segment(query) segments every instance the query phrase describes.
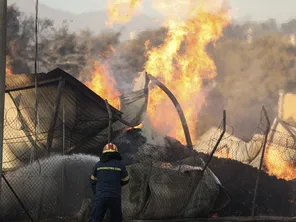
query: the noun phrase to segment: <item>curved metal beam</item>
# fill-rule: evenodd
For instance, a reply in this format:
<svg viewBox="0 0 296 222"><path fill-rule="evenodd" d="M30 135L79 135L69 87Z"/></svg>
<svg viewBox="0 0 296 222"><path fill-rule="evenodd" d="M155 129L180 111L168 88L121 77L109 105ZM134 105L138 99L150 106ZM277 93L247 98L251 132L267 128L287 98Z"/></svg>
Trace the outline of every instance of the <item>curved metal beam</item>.
<svg viewBox="0 0 296 222"><path fill-rule="evenodd" d="M187 147L192 148L192 142L189 130L186 119L184 115L183 111L179 103L176 98L169 89L156 78L149 74L148 73L148 78L155 84L164 91L171 100L176 108L177 111L182 124L186 140L187 146Z"/></svg>

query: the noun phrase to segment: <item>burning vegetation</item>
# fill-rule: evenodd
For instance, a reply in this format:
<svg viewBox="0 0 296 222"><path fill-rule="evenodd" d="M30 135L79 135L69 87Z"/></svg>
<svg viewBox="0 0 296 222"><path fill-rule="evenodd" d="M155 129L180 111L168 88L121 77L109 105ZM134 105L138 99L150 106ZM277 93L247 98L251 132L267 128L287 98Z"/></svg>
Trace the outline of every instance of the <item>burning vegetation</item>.
<svg viewBox="0 0 296 222"><path fill-rule="evenodd" d="M295 164L293 160L291 161L283 159L284 154L282 153L278 150L267 147L267 150L265 160L266 170L269 175L272 175L277 177L278 178L288 180L295 180L296 178L296 169Z"/></svg>
<svg viewBox="0 0 296 222"><path fill-rule="evenodd" d="M7 56L6 59L6 74L7 76L12 75L12 71L10 65L9 64L9 60Z"/></svg>
<svg viewBox="0 0 296 222"><path fill-rule="evenodd" d="M145 43L145 50L146 61L143 68L148 73L160 79L172 92L180 103L183 109L193 141L196 141L198 117L199 112L206 102L204 91L205 85L215 78L217 74L215 63L209 55L206 50L209 44L215 46L215 42L223 35L223 30L231 23L228 11L222 5L220 1L199 1L198 3L188 0L179 5L185 13L180 15L179 12L174 11L175 5L170 1L152 2L152 6L164 15L165 21L163 25L166 29L166 36L163 43L157 47L150 46L149 39ZM160 88L152 87L149 93L149 98L147 112L148 117L152 125L153 129L162 135L167 135L175 138L185 144L185 139L183 129L174 106ZM85 84L103 98L107 98L111 105L117 108L120 108L119 93L116 87L116 82L108 65L109 59L107 59L104 64L96 63L95 66L92 80L85 83ZM266 172L279 178L287 180L292 180L296 178L296 169L293 161L280 160L278 157L280 155L276 149L267 149L265 161ZM136 13L141 6L141 1L125 0L109 1L108 8L109 24L120 23L124 23L130 20ZM229 153L222 153L220 152L216 155L222 158L232 158ZM116 54L116 49L112 51Z"/></svg>
<svg viewBox="0 0 296 222"><path fill-rule="evenodd" d="M104 98L107 98L109 103L116 108L119 109L120 107L119 99L118 98L120 94L119 93L116 89L116 84L115 80L109 73L108 69L108 65L107 63L103 64L101 64L97 61L96 60L94 67L93 77L91 81L86 81L85 84L87 86L91 89L96 93Z"/></svg>
<svg viewBox="0 0 296 222"><path fill-rule="evenodd" d="M120 23L118 24L129 22L127 21L131 20L134 15L136 15L135 11L141 8L142 0L108 0L107 2L107 6L109 21L105 23L110 26L111 26L115 23Z"/></svg>
<svg viewBox="0 0 296 222"><path fill-rule="evenodd" d="M151 39L145 37L146 32L141 36L125 42L123 49L127 51L141 47L145 49L142 53L145 58L140 68L158 79L168 87L176 97L184 112L194 143L199 140L198 134L200 129L197 125L201 122L200 112L207 103L206 91L219 78L218 63L209 52L208 47L215 48L217 42L222 38L225 31L231 24L231 19L228 11L219 0L203 1L184 0L176 6L175 1L167 0L152 1L152 6L164 15L165 20L160 33L165 33L163 40L153 44ZM182 167L195 173L200 171L202 164L195 166L186 158L193 157L198 152L192 152L184 146L185 142L184 132L175 107L164 92L159 88L150 83L149 97L144 89L138 94L143 97L148 97L147 114L142 122L137 126L128 128L118 121L114 123L116 135L125 130L116 140L122 148L122 154L127 156L123 161L131 161L126 165L131 165L151 158L151 161L161 162L160 166L152 166L163 173L164 178L169 171L172 175ZM295 192L292 187L296 177L295 158L283 158L287 151L278 149L279 145L269 143L265 155L262 182L258 204L263 208L257 211L269 216L274 214L292 216L296 215L291 210L295 205L294 197L290 198ZM208 178L212 180L215 190L221 191L221 187L230 193L234 200L230 207L221 212L221 216L249 216L253 189L257 174L257 170L250 164L238 159L235 153L221 146L209 168L213 169L213 173L221 180L222 186L215 176L209 174ZM118 46L117 35L110 41L108 36L105 44L100 45L99 55L102 59L89 60L81 58L82 64L71 64L73 71L87 64L91 64L92 75L82 79L85 85L110 103L114 107L122 110L122 101L120 85L121 71L112 69L111 58L114 54L120 57L121 52ZM108 2L109 27L116 23L123 24L129 21L138 14L142 6L142 0L118 0ZM162 202L155 203L151 202L152 207L159 209L163 202L173 205L167 208L173 211L162 217L169 217L174 214L179 215L174 209L184 195L180 193L180 198L172 202L166 200L172 196L164 194ZM65 39L68 43L77 41L77 48L69 46L76 53L83 48L82 37L78 40L72 35L68 35L65 28L63 34L57 38ZM150 138L142 138L145 127L151 128L161 137L151 143ZM68 67L70 61L77 60L64 55L65 61L57 58L50 63L61 63ZM103 136L98 133L92 137L97 144L107 138L106 129ZM82 169L78 165L82 163L87 165L86 171L82 173L85 177L88 165L84 160L84 155L78 158L74 156L78 164L76 169ZM88 154L100 155L100 148L87 148ZM143 195L145 203L148 197L154 199L149 187L139 191L147 192L147 196ZM195 184L188 180L188 184L193 184L192 190L197 189L197 196L205 190L194 187ZM134 113L122 112L132 119L139 117ZM134 81L144 76L134 70ZM177 188L188 195L188 191L183 189L184 185L183 181L179 179L181 189ZM208 158L207 152L200 151L199 157ZM7 66L7 75L11 74L14 67ZM124 101L133 105L129 96L126 96ZM288 191L283 195L273 195L282 190ZM256 159L260 156L262 147L258 147ZM73 194L84 186L73 188ZM240 140L229 134L227 138L233 137L235 142ZM43 160L44 167L52 163ZM21 187L19 192L30 194ZM169 194L176 194L172 186ZM185 163L174 162L185 158ZM158 191L164 192L163 186L159 186ZM145 98L140 98L142 104L146 103ZM159 177L155 177L156 185L159 181ZM195 205L192 209L196 210L200 208ZM16 176L12 172L10 180ZM90 45L96 45L95 39ZM79 78L83 72L79 69ZM84 129L76 132L88 132ZM248 148L251 142L245 142ZM264 207L263 201L269 201ZM8 197L12 204L13 197ZM79 101L84 104L82 96ZM248 39L248 45L253 42ZM97 130L97 124L92 127ZM229 145L236 148L234 143ZM289 154L295 156L294 151ZM156 215L152 213L149 218ZM88 36L89 32L82 35ZM209 216L207 211L204 216ZM133 197L129 201L134 202ZM72 201L77 205L78 201ZM78 207L72 207L72 211ZM134 191L132 186L131 195ZM138 139L139 144L135 145ZM71 148L75 149L76 144ZM23 174L19 174L24 179Z"/></svg>
<svg viewBox="0 0 296 222"><path fill-rule="evenodd" d="M222 33L225 26L230 23L230 18L225 9L219 8L213 13L209 12L205 4L197 5L191 1L184 1L182 6L188 12L185 18L181 18L176 14L168 13L164 9L172 7L172 2L161 1L161 4L153 4L157 9L165 14L166 20L164 25L167 29L166 37L163 44L158 47L149 47L149 42L145 42L147 60L144 69L150 74L161 79L164 84L170 89L182 106L192 135L196 135L196 126L198 113L204 102L204 98L202 90L203 81L213 79L216 75L216 70L214 62L206 53L206 46L218 40ZM154 88L150 93L147 114L152 121L153 127L162 133L176 138L182 142L185 142L182 127L172 103L168 100L166 95L158 88ZM108 7L110 22L123 23L133 16L135 6L142 1L124 1L115 1ZM105 81L98 83L98 77L93 79L91 85L88 83L91 89L97 92L96 87L109 88L108 94L101 92L100 96L111 99L111 105L114 100L112 95L116 95L116 91L109 87L109 83L102 85ZM121 8L129 8L128 12L125 10L124 14L119 14ZM110 78L107 71L103 74Z"/></svg>

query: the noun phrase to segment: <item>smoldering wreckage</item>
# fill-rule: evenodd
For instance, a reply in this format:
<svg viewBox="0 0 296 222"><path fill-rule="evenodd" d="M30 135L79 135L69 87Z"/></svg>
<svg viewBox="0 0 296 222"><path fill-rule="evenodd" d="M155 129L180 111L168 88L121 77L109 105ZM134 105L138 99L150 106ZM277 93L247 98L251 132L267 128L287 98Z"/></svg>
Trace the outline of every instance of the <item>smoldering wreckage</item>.
<svg viewBox="0 0 296 222"><path fill-rule="evenodd" d="M150 127L134 128L142 122L147 106L149 93L148 86L150 80L156 80L144 73L137 79L132 92L121 94L120 99L121 107L119 111L111 106L106 105L105 101L72 76L60 69L56 69L46 74L38 74L40 103L39 108L39 118L44 120L39 129L40 135L34 155L35 161L32 161L32 148L34 137L33 133L34 109L26 107L34 107L35 98L34 93L34 75L15 75L7 77L5 102L6 118L18 119L19 127L11 127L11 124L5 124L4 135L7 141L12 138L27 138L20 143L12 142L4 142L4 157L3 166L6 178L31 215L38 215L42 218L58 218L61 214L66 215L81 221L88 221L91 200L93 196L89 183L92 167L98 161L104 144L106 144L110 135L109 124L112 120L112 135L111 139L118 147L131 178L129 185L123 188L123 219L144 219L204 218L218 212L219 216L250 216L252 191L255 180L257 169L233 160L224 160L213 157L215 171L204 165L208 155L198 153L190 146L185 146L175 139L167 136L162 138L154 137ZM266 206L256 210L258 214L272 215L279 207L269 205L276 202L282 209L280 213L285 216L291 216L292 208L295 208L295 203L290 203L287 196L274 198L269 194L283 192L277 189L284 189L287 194L296 193L293 189L295 183L277 179L264 173L262 177L276 185L264 187L265 193L259 195L258 200ZM1 215L3 221L26 220L26 214L7 184L2 182ZM232 165L239 169L245 181L249 181L250 186L238 185L237 178L232 178L229 169ZM190 135L186 135L186 139L190 144ZM62 118L66 112L68 118ZM62 156L61 146L64 146ZM61 130L64 125L65 131Z"/></svg>

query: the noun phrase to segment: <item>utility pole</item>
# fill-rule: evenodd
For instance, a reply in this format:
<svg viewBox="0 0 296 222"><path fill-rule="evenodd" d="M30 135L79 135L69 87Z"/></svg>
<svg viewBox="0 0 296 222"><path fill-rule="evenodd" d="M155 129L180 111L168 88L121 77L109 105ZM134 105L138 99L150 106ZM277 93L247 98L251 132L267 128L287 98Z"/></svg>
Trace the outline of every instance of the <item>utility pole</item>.
<svg viewBox="0 0 296 222"><path fill-rule="evenodd" d="M4 129L4 112L5 92L5 87L6 67L6 46L7 16L7 0L0 0L0 175L0 202L1 200L1 188L2 168L3 147Z"/></svg>

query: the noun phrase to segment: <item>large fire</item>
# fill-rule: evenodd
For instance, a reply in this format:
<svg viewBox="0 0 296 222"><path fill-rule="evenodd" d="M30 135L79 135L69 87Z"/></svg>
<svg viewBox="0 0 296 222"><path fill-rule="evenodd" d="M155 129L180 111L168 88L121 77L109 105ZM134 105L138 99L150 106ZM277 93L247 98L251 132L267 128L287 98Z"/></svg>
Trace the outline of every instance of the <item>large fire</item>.
<svg viewBox="0 0 296 222"><path fill-rule="evenodd" d="M212 59L207 55L206 48L208 44L213 43L221 37L224 27L230 23L230 17L228 12L223 8L220 0L210 0L206 1L198 0L182 0L178 1L168 0L152 0L152 6L163 14L165 18L165 25L167 29L167 35L163 45L157 48L149 48L149 41L145 42L147 60L144 69L150 74L160 79L173 93L182 106L189 128L194 143L196 131L196 126L198 119L198 113L205 101L202 90L204 85L204 80L210 80L216 76L216 68ZM184 133L176 111L171 102L164 93L158 87L153 87L149 93L148 115L155 129L174 137L184 143L185 143ZM108 99L109 103L118 109L120 106L118 97L119 93L116 89L114 80L109 76L107 64L96 63L92 81L85 84L102 97ZM142 0L109 0L107 9L109 18L108 24L111 25L115 23L124 23L130 20L141 6ZM287 180L295 179L295 167L284 161L279 161L277 152L273 150L268 150L266 154L265 163L268 173ZM226 158L232 158L228 153L220 153L218 156Z"/></svg>
<svg viewBox="0 0 296 222"><path fill-rule="evenodd" d="M125 23L129 21L135 14L136 9L139 9L141 6L142 0L108 0L107 3L107 9L109 20L106 24L109 26L111 26L115 23Z"/></svg>
<svg viewBox="0 0 296 222"><path fill-rule="evenodd" d="M281 179L290 180L296 179L296 169L293 163L293 161L288 161L282 158L283 155L279 150L272 148L267 147L266 155L265 160L264 162L267 168L267 173Z"/></svg>
<svg viewBox="0 0 296 222"><path fill-rule="evenodd" d="M188 123L189 129L194 141L196 133L197 115L204 102L202 90L203 80L215 77L216 73L216 68L212 59L207 55L206 46L210 43L217 40L222 34L223 29L229 22L229 18L227 14L223 9L214 13L210 13L203 7L192 7L188 4L189 11L188 18L184 21L169 16L167 21L168 29L167 37L164 44L158 48L155 48L147 52L148 58L145 68L147 72L160 79L172 92L180 103ZM153 124L156 129L161 129L165 122L168 131L168 135L172 136L185 143L184 133L179 119L175 110L165 94L158 89L153 89L150 93L149 97L148 114L153 120Z"/></svg>
<svg viewBox="0 0 296 222"><path fill-rule="evenodd" d="M180 12L175 11L175 15L171 9L176 7L176 2L180 3L181 1L165 1L161 0L152 4L156 9L163 13L166 19L165 24L168 30L167 36L163 45L158 48L153 48L147 51L147 61L144 69L150 74L160 79L173 93L177 98L183 108L185 116L188 122L189 129L194 140L198 113L204 102L202 91L203 79L212 79L216 74L215 64L206 52L206 46L210 43L217 40L222 34L223 28L231 21L226 11L221 9L211 14L204 4L196 4L196 1L183 0L182 7L187 10L186 17L180 18ZM176 138L184 143L185 139L183 130L175 109L165 94L158 88L153 88L149 94L148 115L152 121L154 128L163 133ZM114 22L121 23L125 22L130 19L134 12L135 7L139 7L141 1L131 0L115 0L112 5L109 0L109 24ZM120 9L129 8L128 12L120 15ZM216 1L207 1L212 3L214 2L221 3Z"/></svg>
<svg viewBox="0 0 296 222"><path fill-rule="evenodd" d="M108 71L108 65L109 64L105 63L102 64L97 61L94 66L94 70L92 80L90 81L85 82L85 85L91 89L97 94L104 98L105 99L107 99L109 104L118 109L120 108L119 98L118 98L120 94L119 93L116 89L115 85L116 85L115 79L111 77L111 76Z"/></svg>

